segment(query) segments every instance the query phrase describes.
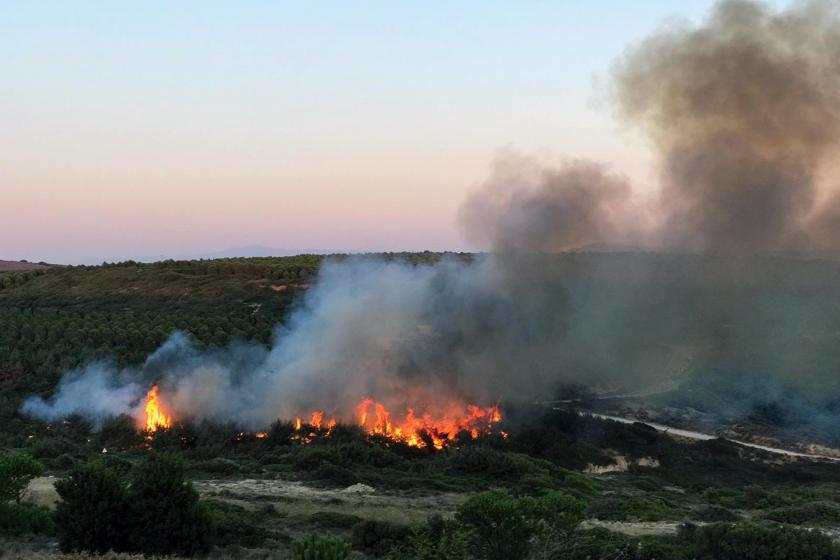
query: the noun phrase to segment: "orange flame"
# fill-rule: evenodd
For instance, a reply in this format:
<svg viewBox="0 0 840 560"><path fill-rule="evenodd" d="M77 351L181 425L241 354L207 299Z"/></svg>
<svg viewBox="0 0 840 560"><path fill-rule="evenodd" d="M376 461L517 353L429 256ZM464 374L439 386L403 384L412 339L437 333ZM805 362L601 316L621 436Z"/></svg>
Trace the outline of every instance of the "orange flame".
<svg viewBox="0 0 840 560"><path fill-rule="evenodd" d="M494 425L503 419L498 406L479 407L474 405L468 405L465 412L453 418L446 415L434 418L429 412L417 417L413 408L408 408L403 419L395 421L384 405L371 399L365 399L356 406L358 423L369 435L382 435L414 447L426 447L429 441L435 449L441 449L456 438L458 434L464 432L474 439L491 432ZM372 404L374 408L374 414L371 418L368 411Z"/></svg>
<svg viewBox="0 0 840 560"><path fill-rule="evenodd" d="M145 414L145 429L149 432L154 432L162 428L170 428L172 424L171 417L164 412L159 399L159 389L156 384L147 392L144 410Z"/></svg>

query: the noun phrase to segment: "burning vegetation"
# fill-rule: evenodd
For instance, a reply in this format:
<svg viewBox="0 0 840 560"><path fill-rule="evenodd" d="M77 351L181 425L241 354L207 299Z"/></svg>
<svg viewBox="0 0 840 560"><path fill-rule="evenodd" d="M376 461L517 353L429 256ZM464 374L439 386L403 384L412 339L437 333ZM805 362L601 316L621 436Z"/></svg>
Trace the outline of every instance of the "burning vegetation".
<svg viewBox="0 0 840 560"><path fill-rule="evenodd" d="M502 419L500 408L496 405L482 407L470 404L450 403L445 412L436 415L429 412L418 413L414 407L408 407L403 415L394 414L382 403L366 397L355 406L355 416L353 421L365 434L402 443L410 447L442 449L460 437L478 438L495 432ZM159 386L155 384L146 394L141 418L138 422L141 430L150 435L159 430L172 428L174 419L161 400ZM294 433L291 440L307 444L317 437L329 437L338 422L335 416L327 416L323 409L308 414L308 421L298 416L294 422ZM259 431L252 434L240 432L236 439L243 440L252 435L257 439L269 438L268 432ZM504 437L508 436L504 431L498 431Z"/></svg>
<svg viewBox="0 0 840 560"><path fill-rule="evenodd" d="M144 410L144 418L143 425L146 431L152 433L162 428L169 428L173 425L171 416L165 413L160 402L158 385L154 385L146 395Z"/></svg>

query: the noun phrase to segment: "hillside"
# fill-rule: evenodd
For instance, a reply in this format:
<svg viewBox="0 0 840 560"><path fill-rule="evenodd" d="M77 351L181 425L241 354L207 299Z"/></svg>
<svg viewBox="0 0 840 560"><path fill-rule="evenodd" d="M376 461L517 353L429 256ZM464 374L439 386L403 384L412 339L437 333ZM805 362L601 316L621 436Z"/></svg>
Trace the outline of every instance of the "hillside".
<svg viewBox="0 0 840 560"><path fill-rule="evenodd" d="M0 272L20 271L37 270L47 269L51 266L46 263L31 263L27 261L14 261L0 260Z"/></svg>
<svg viewBox="0 0 840 560"><path fill-rule="evenodd" d="M328 427L281 417L263 432L250 433L235 425L180 418L169 427L140 433L132 417L118 417L97 428L74 416L46 424L18 413L22 397L34 393L50 394L63 372L95 359L112 359L121 365L140 364L173 330L185 331L210 350L240 339L270 345L273 330L316 284L325 258L346 259L343 255L129 263L0 273L0 449L26 450L46 466L49 476L59 478L91 460L123 478L153 450L180 455L215 525L210 542L217 557L275 557L312 531L346 538L359 558L393 558L392 550L421 548L440 531L461 531L471 508L480 507L479 519L492 514L494 501L529 508L552 499L575 505L574 530L561 538L574 538L575 558L703 559L709 541L723 539L742 552L775 538L814 557L836 558L840 478L834 462L785 457L722 439L689 441L641 423L621 423L583 414L595 407L612 414L656 412L666 420L677 410L705 410L706 418L725 409L764 427L818 434L824 426L787 413L794 391L777 389L791 370L804 379L834 375L840 327L840 263L777 259L715 259L680 255L580 253L518 257L509 286L512 299L526 290L540 290L565 322L573 342L588 350L569 359L592 379L619 363L629 383L662 378L680 380L663 395L604 400L578 387L557 387L563 406L534 403L530 395L506 395L500 403L504 416L495 429L476 436L461 433L442 451L415 446L347 424ZM29 501L54 507L53 477L35 479ZM0 545L23 554L54 549L51 540L13 539ZM422 253L376 256L416 264L436 263L444 254ZM742 388L730 368L750 365L759 376ZM605 320L580 326L579 318L594 306ZM815 403L799 399L794 412L801 415ZM552 533L545 547L569 545ZM835 395L829 382L821 385L827 399ZM456 255L462 262L472 262L472 255ZM597 360L586 358L593 343ZM821 418L835 421L826 407ZM742 408L720 399L723 393ZM49 526L38 530L53 538Z"/></svg>

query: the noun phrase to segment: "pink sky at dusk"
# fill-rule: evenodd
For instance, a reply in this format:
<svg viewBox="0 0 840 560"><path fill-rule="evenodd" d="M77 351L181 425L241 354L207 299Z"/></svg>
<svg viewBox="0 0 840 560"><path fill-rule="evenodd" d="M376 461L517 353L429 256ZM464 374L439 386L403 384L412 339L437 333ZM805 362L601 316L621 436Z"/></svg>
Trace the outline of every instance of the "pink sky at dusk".
<svg viewBox="0 0 840 560"><path fill-rule="evenodd" d="M658 1L616 23L605 23L596 11L544 2L522 7L473 3L446 10L399 7L382 2L363 14L340 4L309 11L290 5L256 4L237 10L234 4L216 3L99 8L83 3L75 8L50 2L7 7L0 28L0 44L6 59L0 91L0 196L0 259L79 263L206 254L252 244L295 251L469 250L454 219L461 200L487 178L496 153L506 149L550 160L583 156L608 163L643 189L655 180L654 163L640 136L618 127L603 96L612 63L627 43L638 40L674 11ZM711 3L695 2L682 13L703 15Z"/></svg>

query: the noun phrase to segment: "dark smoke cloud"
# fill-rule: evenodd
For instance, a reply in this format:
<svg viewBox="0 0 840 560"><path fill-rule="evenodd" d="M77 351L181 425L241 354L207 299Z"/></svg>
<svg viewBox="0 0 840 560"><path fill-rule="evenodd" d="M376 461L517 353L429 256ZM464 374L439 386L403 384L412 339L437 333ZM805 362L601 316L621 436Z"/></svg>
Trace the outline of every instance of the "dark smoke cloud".
<svg viewBox="0 0 840 560"><path fill-rule="evenodd" d="M510 155L496 161L493 177L481 188L469 196L460 209L459 217L469 241L479 246L492 248L502 253L519 252L542 252L555 253L598 242L625 240L631 235L628 210L631 190L626 178L610 172L602 165L584 160L572 161L557 169L544 167L528 159Z"/></svg>
<svg viewBox="0 0 840 560"><path fill-rule="evenodd" d="M819 214L837 210L817 207L817 176L821 164L836 150L840 123L840 6L835 2L804 2L778 14L759 2L732 0L719 3L705 25L694 29L677 26L664 29L630 51L618 65L616 73L616 94L621 116L647 130L664 161L660 205L663 219L659 239L663 245L698 251L749 253L798 249L830 242Z"/></svg>
<svg viewBox="0 0 840 560"><path fill-rule="evenodd" d="M699 28L666 28L626 54L616 70L616 95L623 117L647 130L662 155L662 191L653 205L661 219L652 226L625 178L596 163L576 160L554 168L513 156L500 160L489 181L468 198L458 214L469 239L492 252L469 262L446 260L429 266L358 258L325 263L313 288L275 334L270 349L241 343L217 350L204 349L184 335L175 334L142 365L129 371L98 363L68 374L51 398L32 397L22 407L25 413L51 420L76 412L95 420L117 413L138 414L143 392L155 381L177 416L235 422L250 429L319 408L348 419L356 402L370 396L397 410L452 394L477 403L546 397L558 383L573 382L633 390L711 370L749 372L800 384L824 395L840 395L838 321L832 313L840 270L831 263L798 267L771 259L724 259L719 253L747 254L833 246L840 218L840 199L818 193L817 176L835 147L840 117L840 24L835 3L808 3L777 14L754 2L727 1ZM685 250L703 255L555 253L601 242Z"/></svg>
<svg viewBox="0 0 840 560"><path fill-rule="evenodd" d="M651 204L656 221L630 202L631 190L626 180L591 162L573 162L557 168L509 158L500 161L491 180L467 199L459 214L467 237L479 247L501 251L533 251L556 252L603 242L704 253L747 254L840 249L840 198L817 188L820 171L836 152L840 135L840 3L811 1L777 13L762 3L740 0L720 2L701 27L668 26L629 51L616 66L614 92L620 118L645 130L662 159L660 195Z"/></svg>

